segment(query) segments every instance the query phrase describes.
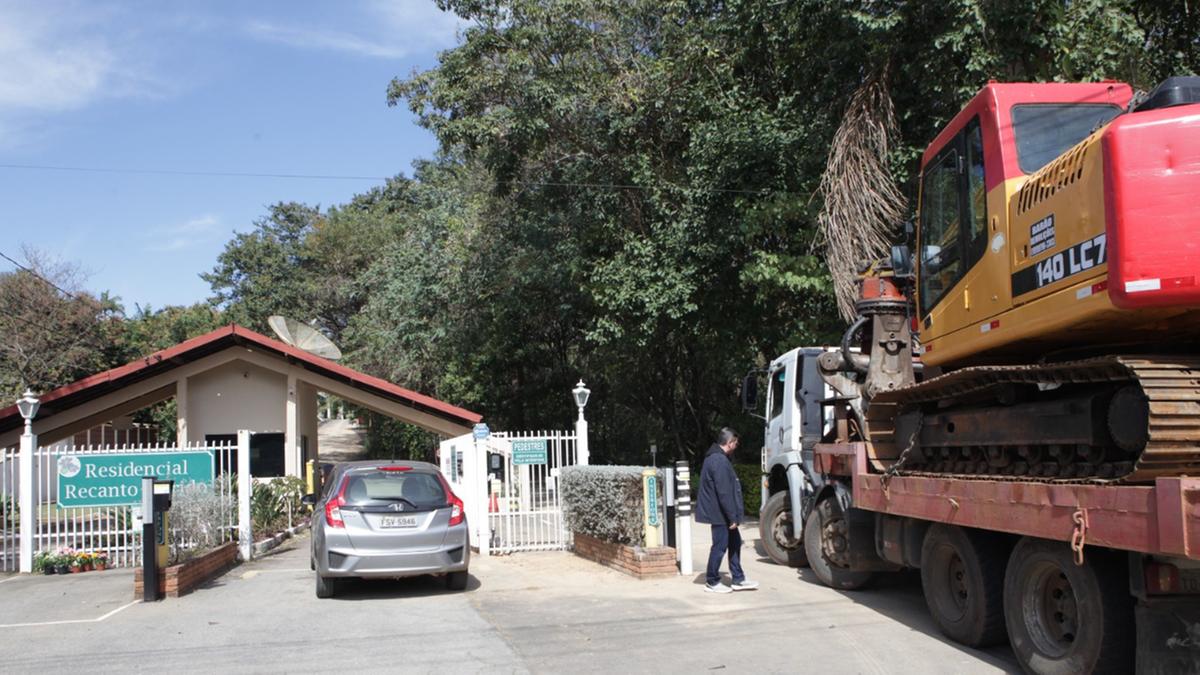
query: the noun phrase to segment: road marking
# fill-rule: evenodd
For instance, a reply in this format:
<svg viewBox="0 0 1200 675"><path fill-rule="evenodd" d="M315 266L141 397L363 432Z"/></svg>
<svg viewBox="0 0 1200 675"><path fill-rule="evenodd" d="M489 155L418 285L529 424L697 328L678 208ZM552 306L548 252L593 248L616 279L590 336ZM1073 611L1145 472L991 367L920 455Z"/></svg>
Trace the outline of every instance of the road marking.
<svg viewBox="0 0 1200 675"><path fill-rule="evenodd" d="M9 624L0 624L0 629L4 628L27 627L57 625L87 623L99 623L133 605L141 602L141 600L136 600L111 611L98 618L92 619L61 620L59 621L36 622Z"/></svg>
<svg viewBox="0 0 1200 675"><path fill-rule="evenodd" d="M12 576L12 577L2 580L0 580L0 584L6 583L8 582L15 581L21 578L23 578L19 576Z"/></svg>

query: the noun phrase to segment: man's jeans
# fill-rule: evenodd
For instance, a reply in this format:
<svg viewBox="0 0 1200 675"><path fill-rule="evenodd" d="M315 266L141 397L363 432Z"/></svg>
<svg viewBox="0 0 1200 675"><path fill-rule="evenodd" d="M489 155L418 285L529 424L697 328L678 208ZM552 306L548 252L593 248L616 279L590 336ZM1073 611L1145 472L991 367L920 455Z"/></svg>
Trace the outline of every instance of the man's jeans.
<svg viewBox="0 0 1200 675"><path fill-rule="evenodd" d="M706 573L706 581L709 586L717 585L721 581L720 570L721 561L728 550L729 567L733 583L738 583L746 579L740 563L740 551L742 544L740 528L730 529L728 525L711 524L712 541Z"/></svg>

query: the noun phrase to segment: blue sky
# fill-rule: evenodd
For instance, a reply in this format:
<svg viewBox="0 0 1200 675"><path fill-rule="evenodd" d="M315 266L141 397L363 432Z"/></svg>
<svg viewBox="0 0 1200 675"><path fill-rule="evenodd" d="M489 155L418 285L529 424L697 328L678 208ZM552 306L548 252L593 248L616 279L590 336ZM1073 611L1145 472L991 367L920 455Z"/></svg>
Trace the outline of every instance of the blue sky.
<svg viewBox="0 0 1200 675"><path fill-rule="evenodd" d="M385 177L409 171L414 158L432 156L437 144L404 107L386 107L386 88L392 78L435 65L437 52L455 45L462 22L438 10L432 0L366 0L358 2L119 2L40 0L34 3L0 0L0 164L116 169ZM23 245L61 261L80 263L88 275L83 287L95 293L106 290L118 296L126 308L188 304L208 298L211 289L197 275L210 269L233 232L248 230L270 203L293 200L327 207L379 183L368 180L323 180L47 171L0 167L0 251L21 261ZM0 271L14 267L0 258Z"/></svg>

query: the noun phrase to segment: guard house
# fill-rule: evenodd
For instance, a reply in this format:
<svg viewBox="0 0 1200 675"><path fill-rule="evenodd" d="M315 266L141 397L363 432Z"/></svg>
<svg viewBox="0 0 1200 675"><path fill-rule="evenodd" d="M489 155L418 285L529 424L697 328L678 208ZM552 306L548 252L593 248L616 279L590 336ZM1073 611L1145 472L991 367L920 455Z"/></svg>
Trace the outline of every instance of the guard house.
<svg viewBox="0 0 1200 675"><path fill-rule="evenodd" d="M74 434L172 397L177 403L177 435L181 443L234 442L238 429L251 430L251 472L255 476L301 475L306 461L317 458L318 392L328 393L379 413L449 438L468 434L481 415L360 372L237 325L232 324L138 360L39 395L41 405L32 427L43 447L71 438ZM16 445L24 423L15 404L0 410L0 448Z"/></svg>

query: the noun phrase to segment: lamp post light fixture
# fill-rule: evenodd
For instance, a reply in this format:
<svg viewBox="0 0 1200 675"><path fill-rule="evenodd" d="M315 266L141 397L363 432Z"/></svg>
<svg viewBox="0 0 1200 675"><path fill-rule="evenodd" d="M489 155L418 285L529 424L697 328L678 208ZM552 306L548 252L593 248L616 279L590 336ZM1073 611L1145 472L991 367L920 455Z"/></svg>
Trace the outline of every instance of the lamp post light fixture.
<svg viewBox="0 0 1200 675"><path fill-rule="evenodd" d="M572 391L574 402L576 403L579 413L579 419L583 419L583 411L587 404L591 391L585 385L582 378Z"/></svg>
<svg viewBox="0 0 1200 675"><path fill-rule="evenodd" d="M28 387L21 398L16 401L18 409L25 423L25 428L24 433L28 434L32 433L32 421L37 414L40 406L40 401Z"/></svg>
<svg viewBox="0 0 1200 675"><path fill-rule="evenodd" d="M577 464L582 465L589 465L588 437L587 422L584 416L584 410L591 392L581 379L572 391L573 399L578 409L578 417L576 423L576 434Z"/></svg>

